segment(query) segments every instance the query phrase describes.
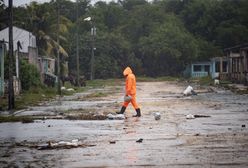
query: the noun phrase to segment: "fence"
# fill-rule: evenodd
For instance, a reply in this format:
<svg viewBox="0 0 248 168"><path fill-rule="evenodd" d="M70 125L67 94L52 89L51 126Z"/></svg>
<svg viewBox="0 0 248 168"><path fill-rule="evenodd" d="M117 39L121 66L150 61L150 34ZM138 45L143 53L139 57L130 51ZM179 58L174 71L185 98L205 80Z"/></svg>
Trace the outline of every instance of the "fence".
<svg viewBox="0 0 248 168"><path fill-rule="evenodd" d="M192 77L195 78L208 76L208 72L192 72Z"/></svg>

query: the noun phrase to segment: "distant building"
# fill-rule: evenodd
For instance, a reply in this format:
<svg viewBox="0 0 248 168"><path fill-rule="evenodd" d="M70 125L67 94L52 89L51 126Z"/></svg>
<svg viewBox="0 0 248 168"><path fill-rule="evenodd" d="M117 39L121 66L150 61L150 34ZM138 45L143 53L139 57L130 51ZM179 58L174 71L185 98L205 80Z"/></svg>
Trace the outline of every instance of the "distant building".
<svg viewBox="0 0 248 168"><path fill-rule="evenodd" d="M15 27L14 25L13 30L13 45L15 56L16 67L19 67L19 61L17 60L21 59L19 58L27 60L30 64L32 64L36 66L40 73L41 79L42 82L47 81L47 78L54 80L52 81L57 81L57 77L58 76L54 75L55 71L55 59L51 58L48 57L50 56L38 56L38 48L36 44L36 37L30 32L21 28ZM0 31L0 41L5 41L7 45L7 49L8 51L9 33L9 29L8 27ZM15 79L19 80L19 73L18 69L20 68L15 68L16 70L16 74ZM16 88L16 90L21 90L17 88ZM18 43L20 47L18 47Z"/></svg>
<svg viewBox="0 0 248 168"><path fill-rule="evenodd" d="M187 66L186 70L184 72L184 76L189 77L196 78L208 76L211 76L212 79L217 78L219 78L220 72L227 73L228 66L227 59L225 58L219 57L215 57L211 59L210 60L210 61L199 62L191 63L191 64Z"/></svg>
<svg viewBox="0 0 248 168"><path fill-rule="evenodd" d="M15 94L19 94L21 89L21 87L19 77L19 60L22 59L26 59L29 63L35 65L38 69L38 50L36 44L36 38L32 33L21 28L20 28L13 26L13 48L15 56L15 67L16 71L13 77L14 77L13 86L14 84L14 90ZM9 48L9 29L8 27L0 31L0 40L4 42L6 45L6 49L8 52ZM5 85L6 87L8 82L8 81L4 81Z"/></svg>
<svg viewBox="0 0 248 168"><path fill-rule="evenodd" d="M225 56L227 57L229 64L228 69L228 73L227 75L221 74L221 77L229 80L236 83L243 83L247 85L248 83L248 43L244 43L246 44L243 44L224 49Z"/></svg>
<svg viewBox="0 0 248 168"><path fill-rule="evenodd" d="M28 53L29 49L27 48L31 47L33 48L37 48L36 43L36 38L32 33L20 28L13 26L13 47L15 52L17 49L17 42L19 41L22 47L19 51L23 53ZM9 29L8 27L0 31L0 40L5 40L3 41L9 42ZM8 42L7 44L7 51L8 49Z"/></svg>
<svg viewBox="0 0 248 168"><path fill-rule="evenodd" d="M0 97L4 95L5 86L4 83L4 62L5 48L6 48L4 42L3 44L0 40Z"/></svg>

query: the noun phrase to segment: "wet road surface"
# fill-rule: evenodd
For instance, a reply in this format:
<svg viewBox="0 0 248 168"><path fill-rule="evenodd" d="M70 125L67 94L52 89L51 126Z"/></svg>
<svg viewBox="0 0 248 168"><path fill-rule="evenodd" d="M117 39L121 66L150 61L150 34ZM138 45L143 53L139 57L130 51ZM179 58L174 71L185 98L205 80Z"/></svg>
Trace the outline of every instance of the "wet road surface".
<svg viewBox="0 0 248 168"><path fill-rule="evenodd" d="M182 92L187 86L173 82L139 82L137 88L138 88L137 99L140 105L142 114L142 118L131 118L134 111L131 106L126 109L126 120L93 120L89 121L83 120L37 120L33 123L26 124L18 123L0 123L0 167L248 167L248 95L238 95L231 92L218 88L211 92L203 92L195 96L183 97ZM117 91L106 97L88 99L79 99L84 95L78 94L71 97L66 97L62 98L58 101L51 102L39 107L34 107L17 113L16 115L56 115L69 109L88 109L85 111L103 114L118 111L121 106L122 96L123 91L122 86L116 86L116 89L111 88L111 92ZM50 141L70 141L74 139L78 139L83 143L90 146L65 149L38 150L32 146ZM209 115L210 117L204 118L186 119L186 114L201 115ZM162 115L160 120L154 120L153 112L158 112ZM102 88L101 92L108 91L109 88ZM141 138L144 140L141 143L135 142ZM95 89L90 92L96 92Z"/></svg>

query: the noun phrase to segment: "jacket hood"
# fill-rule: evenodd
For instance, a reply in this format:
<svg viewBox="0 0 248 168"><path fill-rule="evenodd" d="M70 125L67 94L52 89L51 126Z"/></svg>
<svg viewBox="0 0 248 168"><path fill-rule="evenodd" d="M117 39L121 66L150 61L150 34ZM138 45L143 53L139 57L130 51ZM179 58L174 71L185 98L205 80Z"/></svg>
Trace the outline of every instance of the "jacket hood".
<svg viewBox="0 0 248 168"><path fill-rule="evenodd" d="M132 71L130 67L126 67L124 71L123 72L124 77L125 76L133 73L132 72Z"/></svg>

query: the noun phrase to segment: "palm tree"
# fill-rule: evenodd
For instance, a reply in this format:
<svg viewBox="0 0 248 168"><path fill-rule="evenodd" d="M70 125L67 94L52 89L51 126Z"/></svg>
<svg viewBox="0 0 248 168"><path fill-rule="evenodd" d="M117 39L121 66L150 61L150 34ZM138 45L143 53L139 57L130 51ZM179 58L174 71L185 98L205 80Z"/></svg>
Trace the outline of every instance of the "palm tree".
<svg viewBox="0 0 248 168"><path fill-rule="evenodd" d="M56 58L57 47L59 50L61 58L61 71L64 72L68 71L65 69L66 65L65 61L68 57L68 54L66 50L63 46L63 44L68 44L68 42L67 37L69 32L69 28L72 26L72 22L68 19L65 17L60 15L59 18L60 22L59 23L59 28L57 29L57 19L56 6L55 2L46 3L42 4L38 4L37 2L33 2L28 6L27 7L28 11L31 15L31 25L34 35L36 35L37 39L37 44L39 47L39 54L47 56L47 57ZM60 43L59 45L56 41L57 36L57 32L58 30Z"/></svg>

